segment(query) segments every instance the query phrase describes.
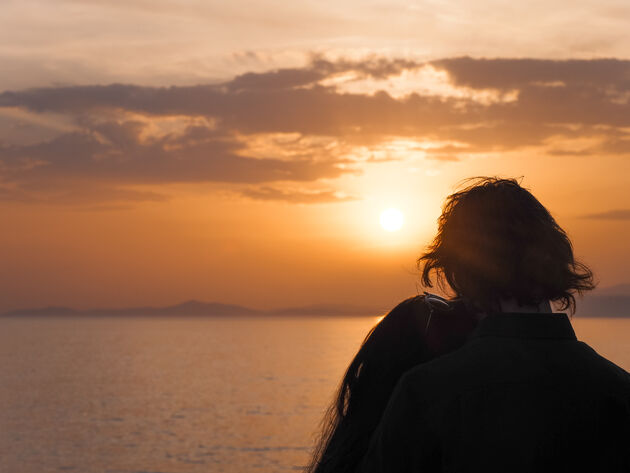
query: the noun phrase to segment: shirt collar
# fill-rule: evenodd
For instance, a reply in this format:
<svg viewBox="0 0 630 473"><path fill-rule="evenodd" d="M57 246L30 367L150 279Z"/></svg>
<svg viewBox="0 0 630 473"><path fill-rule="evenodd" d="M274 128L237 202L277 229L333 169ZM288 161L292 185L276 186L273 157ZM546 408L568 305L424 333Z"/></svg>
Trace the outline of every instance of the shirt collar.
<svg viewBox="0 0 630 473"><path fill-rule="evenodd" d="M471 335L471 338L491 336L497 337L520 338L549 339L554 339L577 340L575 333L566 314L562 313L503 313L489 315L480 321L477 327Z"/></svg>

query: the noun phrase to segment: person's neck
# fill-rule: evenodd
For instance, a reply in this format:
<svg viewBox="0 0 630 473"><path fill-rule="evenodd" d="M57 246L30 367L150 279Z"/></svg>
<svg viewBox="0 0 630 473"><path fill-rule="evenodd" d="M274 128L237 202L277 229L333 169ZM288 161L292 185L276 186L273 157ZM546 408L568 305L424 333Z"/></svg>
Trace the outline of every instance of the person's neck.
<svg viewBox="0 0 630 473"><path fill-rule="evenodd" d="M503 313L552 313L551 305L549 301L543 301L537 305L519 305L515 299L503 299L499 301L500 311Z"/></svg>

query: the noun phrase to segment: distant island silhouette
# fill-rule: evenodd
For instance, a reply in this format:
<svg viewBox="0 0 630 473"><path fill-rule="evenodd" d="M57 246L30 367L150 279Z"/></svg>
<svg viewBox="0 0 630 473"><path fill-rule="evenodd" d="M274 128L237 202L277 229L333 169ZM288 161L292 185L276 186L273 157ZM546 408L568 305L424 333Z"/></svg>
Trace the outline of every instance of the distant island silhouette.
<svg viewBox="0 0 630 473"><path fill-rule="evenodd" d="M4 317L23 316L147 316L152 317L169 316L241 316L245 315L254 316L376 316L385 313L387 307L374 307L334 304L319 304L263 310L238 305L215 302L205 302L194 300L190 300L175 305L160 307L145 306L141 307L115 308L77 309L66 307L51 306L47 307L18 309L10 310L0 315ZM597 289L578 301L576 317L630 317L630 284L623 284L605 288Z"/></svg>
<svg viewBox="0 0 630 473"><path fill-rule="evenodd" d="M53 306L38 308L15 309L0 314L7 317L14 316L156 316L241 316L245 315L258 316L271 316L275 315L282 316L304 316L319 315L326 316L330 315L375 316L381 314L384 309L377 309L373 307L363 307L348 305L321 304L265 310L255 309L243 306L216 302L203 302L195 300L190 300L172 306L158 307L145 306L141 307L117 308L102 308L81 310L68 307Z"/></svg>

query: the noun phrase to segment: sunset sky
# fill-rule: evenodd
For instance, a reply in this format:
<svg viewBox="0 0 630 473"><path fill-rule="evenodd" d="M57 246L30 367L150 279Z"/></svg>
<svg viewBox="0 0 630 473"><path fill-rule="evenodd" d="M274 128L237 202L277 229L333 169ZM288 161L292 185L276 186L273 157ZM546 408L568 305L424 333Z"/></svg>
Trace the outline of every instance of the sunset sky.
<svg viewBox="0 0 630 473"><path fill-rule="evenodd" d="M479 175L518 177L545 204L573 239L577 256L593 268L601 287L629 283L630 199L630 5L626 0L572 1L327 1L4 0L0 10L0 310L61 304L80 308L171 304L190 299L234 303L263 308L328 302L387 307L418 291L415 260L434 233L442 202L463 178ZM378 223L382 211L396 208L405 216L401 229L389 233Z"/></svg>

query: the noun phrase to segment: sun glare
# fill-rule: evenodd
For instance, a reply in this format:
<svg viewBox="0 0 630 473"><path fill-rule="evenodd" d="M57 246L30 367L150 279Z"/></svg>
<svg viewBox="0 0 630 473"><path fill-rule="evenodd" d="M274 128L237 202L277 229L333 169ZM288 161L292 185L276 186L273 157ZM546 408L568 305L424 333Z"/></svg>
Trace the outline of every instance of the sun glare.
<svg viewBox="0 0 630 473"><path fill-rule="evenodd" d="M380 223L383 228L384 229L389 232L393 232L399 230L402 226L404 222L404 217L401 211L395 208L390 208L383 211L380 215Z"/></svg>

